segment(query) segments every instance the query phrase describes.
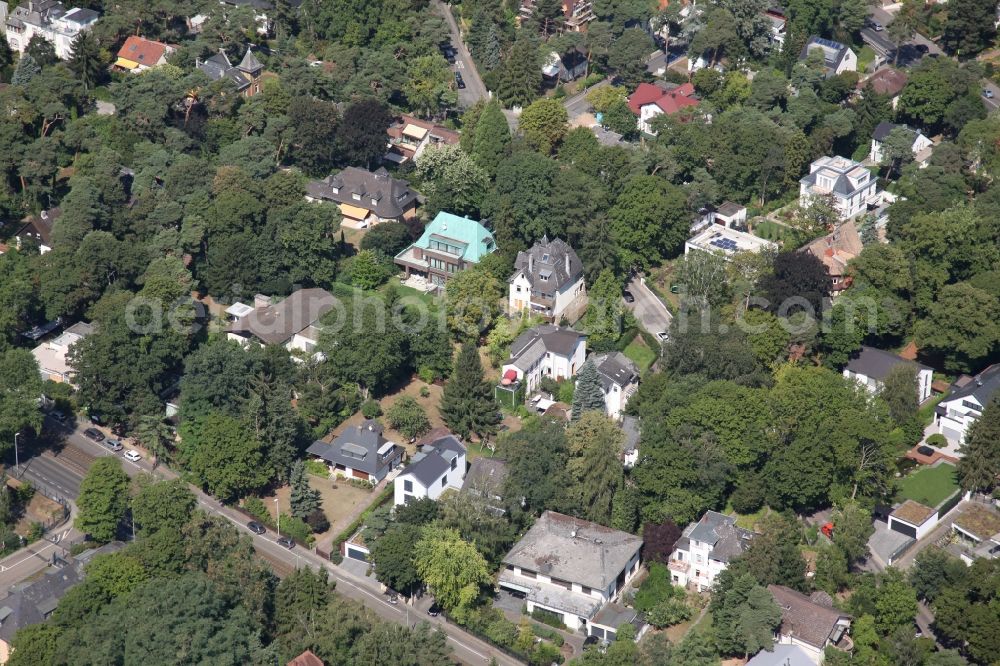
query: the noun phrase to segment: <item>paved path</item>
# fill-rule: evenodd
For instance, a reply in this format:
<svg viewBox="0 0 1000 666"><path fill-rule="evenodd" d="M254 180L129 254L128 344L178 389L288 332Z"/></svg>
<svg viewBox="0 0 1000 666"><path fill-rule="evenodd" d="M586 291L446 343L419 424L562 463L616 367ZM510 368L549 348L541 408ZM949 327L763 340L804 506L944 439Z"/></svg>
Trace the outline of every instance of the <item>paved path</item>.
<svg viewBox="0 0 1000 666"><path fill-rule="evenodd" d="M626 304L644 329L654 335L660 332L669 330L672 316L667 308L651 290L642 283L641 279L637 276L630 281L627 288L635 298L635 302Z"/></svg>
<svg viewBox="0 0 1000 666"><path fill-rule="evenodd" d="M461 32L449 6L439 0L432 0L432 4L435 8L445 19L449 27L452 45L456 52L455 71L461 73L466 87L457 91L459 108L468 108L480 100L488 98L488 92L482 80L474 62L462 38Z"/></svg>
<svg viewBox="0 0 1000 666"><path fill-rule="evenodd" d="M592 86L564 99L563 104L571 121L576 117L591 110L591 106L586 98L587 93L594 89L610 85L610 79L608 78L597 83Z"/></svg>
<svg viewBox="0 0 1000 666"><path fill-rule="evenodd" d="M362 603L386 620L411 626L426 620L446 634L448 642L454 649L454 655L461 663L473 666L485 666L493 660L501 666L517 666L521 662L497 650L489 644L446 622L440 617L434 618L403 605L388 604L376 581L358 576L304 548L296 547L290 550L276 544L277 534L269 530L263 535L255 535L246 528L246 515L224 505L194 486L189 486L204 511L224 517L251 538L257 554L270 563L278 576L303 566L325 569L337 584L337 592ZM39 460L48 456L61 471L61 475L71 478L81 478L86 471L80 469L80 461L99 457L117 455L105 447L82 436L82 430L90 424L82 424L73 429L63 428L50 419L45 423L49 429L63 438L63 454L56 456L41 452L21 463L29 468L24 477L29 479ZM160 465L154 470L146 455L137 463L121 458L124 470L131 477L145 472L164 479L177 478L177 474L164 465ZM75 491L69 499L75 499L79 486L78 480L75 485L67 483L67 491L74 487ZM30 554L27 562L40 561L36 554ZM28 564L18 574L28 576ZM37 570L46 568L44 563Z"/></svg>

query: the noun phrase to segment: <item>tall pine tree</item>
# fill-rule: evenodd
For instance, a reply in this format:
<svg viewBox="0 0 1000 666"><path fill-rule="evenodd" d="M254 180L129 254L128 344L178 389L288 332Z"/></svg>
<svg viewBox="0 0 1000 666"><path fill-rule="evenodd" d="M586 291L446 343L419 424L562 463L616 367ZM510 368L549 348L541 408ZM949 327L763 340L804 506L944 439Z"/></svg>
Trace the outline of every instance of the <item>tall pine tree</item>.
<svg viewBox="0 0 1000 666"><path fill-rule="evenodd" d="M498 166L505 156L511 140L510 131L507 121L498 103L490 102L483 109L477 120L472 155L491 176L495 176Z"/></svg>
<svg viewBox="0 0 1000 666"><path fill-rule="evenodd" d="M598 410L603 412L605 408L605 401L599 375L591 357L584 364L579 372L573 398L571 417L573 421L578 421L583 413L590 410Z"/></svg>
<svg viewBox="0 0 1000 666"><path fill-rule="evenodd" d="M525 106L535 99L542 81L541 64L537 40L524 31L520 32L500 70L498 93L503 103L508 106Z"/></svg>
<svg viewBox="0 0 1000 666"><path fill-rule="evenodd" d="M972 424L967 433L966 441L961 450L963 456L958 463L958 474L961 487L965 490L976 492L989 492L997 486L997 478L1000 473L1000 394L994 396L983 412L981 417Z"/></svg>
<svg viewBox="0 0 1000 666"><path fill-rule="evenodd" d="M290 502L292 515L303 520L320 506L320 493L309 486L303 460L298 460L292 466L290 478L291 491L290 496Z"/></svg>
<svg viewBox="0 0 1000 666"><path fill-rule="evenodd" d="M443 392L439 412L446 425L455 433L464 438L474 434L482 438L495 432L499 417L496 404L493 398L491 385L485 381L482 365L475 345L467 341L462 347L455 362L451 378L446 385Z"/></svg>
<svg viewBox="0 0 1000 666"><path fill-rule="evenodd" d="M83 83L86 90L90 90L100 82L105 73L105 65L102 61L99 45L93 34L89 31L82 33L75 38L72 44L72 55L68 64L71 69Z"/></svg>

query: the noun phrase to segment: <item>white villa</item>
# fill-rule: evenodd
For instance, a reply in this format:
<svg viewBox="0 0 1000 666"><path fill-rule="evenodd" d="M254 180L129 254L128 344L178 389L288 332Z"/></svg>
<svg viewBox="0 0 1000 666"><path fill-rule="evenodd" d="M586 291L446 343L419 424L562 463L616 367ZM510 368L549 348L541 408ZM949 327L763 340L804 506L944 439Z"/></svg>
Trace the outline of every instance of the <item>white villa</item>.
<svg viewBox="0 0 1000 666"><path fill-rule="evenodd" d="M430 434L418 443L419 452L412 456L409 463L394 480L394 505L407 504L425 497L436 501L446 489L461 490L466 472L466 447L451 433L444 431Z"/></svg>
<svg viewBox="0 0 1000 666"><path fill-rule="evenodd" d="M69 59L72 55L72 43L79 34L92 28L99 18L99 14L91 9L77 7L69 9L56 0L30 0L25 4L17 6L5 21L5 30L6 38L11 49L22 54L33 36L37 35L53 44L57 57L64 60ZM6 3L0 3L0 20L4 19L7 7Z"/></svg>
<svg viewBox="0 0 1000 666"><path fill-rule="evenodd" d="M523 382L529 393L535 390L543 377L550 377L557 381L575 376L585 361L586 353L586 336L568 328L563 328L550 324L542 324L524 332L512 343L510 359L502 366L501 375L508 383Z"/></svg>
<svg viewBox="0 0 1000 666"><path fill-rule="evenodd" d="M717 576L726 569L730 561L747 550L754 536L753 532L736 526L735 518L713 511L707 511L699 521L689 524L676 544L668 562L672 582L677 585L693 588L698 591L710 590Z"/></svg>
<svg viewBox="0 0 1000 666"><path fill-rule="evenodd" d="M877 183L868 169L856 161L840 156L825 156L811 162L809 174L800 179L800 205L807 207L815 197L831 196L842 220L850 219L866 211L869 204L877 205L880 199Z"/></svg>

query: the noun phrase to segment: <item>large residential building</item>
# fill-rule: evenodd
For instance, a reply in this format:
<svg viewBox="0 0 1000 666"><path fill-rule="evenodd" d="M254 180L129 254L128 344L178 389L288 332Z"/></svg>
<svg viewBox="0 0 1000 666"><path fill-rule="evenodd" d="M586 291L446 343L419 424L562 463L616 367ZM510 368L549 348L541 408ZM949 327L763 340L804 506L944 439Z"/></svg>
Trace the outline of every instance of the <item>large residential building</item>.
<svg viewBox="0 0 1000 666"><path fill-rule="evenodd" d="M855 380L867 389L870 393L875 394L882 390L884 380L894 368L901 366L911 368L916 376L918 401L922 403L930 397L933 378L933 370L926 366L903 358L891 352L868 346L862 346L860 350L853 355L843 370L844 377Z"/></svg>
<svg viewBox="0 0 1000 666"><path fill-rule="evenodd" d="M974 377L963 375L952 385L949 395L936 406L936 422L940 433L953 442L963 443L972 423L981 417L983 410L1000 388L1000 364L993 364Z"/></svg>
<svg viewBox="0 0 1000 666"><path fill-rule="evenodd" d="M561 239L548 240L547 236L543 236L542 240L537 242L527 251L519 252L515 261L515 271L509 280L508 307L510 314L527 311L533 314L541 314L551 321L558 322L564 318L574 320L581 317L587 303L585 283L582 263L573 249Z"/></svg>
<svg viewBox="0 0 1000 666"><path fill-rule="evenodd" d="M879 201L879 194L876 181L869 170L859 163L848 158L837 156L825 156L811 162L809 174L800 179L800 205L807 207L815 197L832 197L832 202L838 211L842 220L850 219L866 211L869 205L877 205Z"/></svg>
<svg viewBox="0 0 1000 666"><path fill-rule="evenodd" d="M875 128L872 135L869 158L873 164L881 164L884 157L884 144L893 130L900 129L907 133L911 139L910 148L915 162L922 167L926 166L933 150L933 142L921 132L913 129L906 125L897 125L883 120Z"/></svg>
<svg viewBox="0 0 1000 666"><path fill-rule="evenodd" d="M806 249L820 260L824 265L831 279L831 291L834 296L838 295L850 286L851 280L848 271L848 263L862 252L863 246L855 224L852 219L837 226L830 233L813 241L807 245Z"/></svg>
<svg viewBox="0 0 1000 666"><path fill-rule="evenodd" d="M19 5L5 19L5 33L10 48L15 52L23 53L32 37L37 35L53 44L57 57L64 60L72 57L72 44L78 35L92 28L99 18L99 14L91 9L83 8L68 8L56 0L29 0L25 4Z"/></svg>
<svg viewBox="0 0 1000 666"><path fill-rule="evenodd" d="M355 167L347 167L340 172L317 181L311 181L306 184L306 199L312 201L330 201L338 204L343 217L343 225L352 228L367 228L381 222L411 220L416 216L417 193L410 188L408 181L392 178L383 167L373 172Z"/></svg>
<svg viewBox="0 0 1000 666"><path fill-rule="evenodd" d="M628 105L632 112L638 116L637 124L640 131L647 134L656 135L651 126L652 119L663 114L672 115L684 109L697 106L699 102L692 83L685 83L680 85L664 82L657 82L656 84L640 83L634 93L628 97Z"/></svg>
<svg viewBox="0 0 1000 666"><path fill-rule="evenodd" d="M640 568L640 553L643 542L638 536L547 510L502 560L504 568L499 577L500 588L524 598L529 612L539 609L553 613L572 631L581 630L591 634L591 622L606 605L615 601ZM616 637L602 630L602 638L612 640Z"/></svg>
<svg viewBox="0 0 1000 666"><path fill-rule="evenodd" d="M574 377L585 362L586 352L586 336L574 330L549 324L542 324L526 331L517 337L511 346L511 357L501 368L502 381L508 381L510 386L517 384L523 385L528 393L534 391L543 377L548 377L557 381Z"/></svg>
<svg viewBox="0 0 1000 666"><path fill-rule="evenodd" d="M824 592L816 592L810 597L784 586L770 584L768 588L781 611L781 624L777 633L776 642L781 645L792 645L803 649L810 657L815 665L822 664L826 647L848 650L854 648L848 633L851 623L851 617L834 608L831 598Z"/></svg>
<svg viewBox="0 0 1000 666"><path fill-rule="evenodd" d="M174 52L175 48L167 44L143 38L136 35L130 35L119 51L113 67L119 70L135 73L140 73L149 69L165 64L168 56Z"/></svg>
<svg viewBox="0 0 1000 666"><path fill-rule="evenodd" d="M31 351L37 363L43 380L49 380L61 383L73 384L73 377L74 371L68 360L68 356L72 347L82 339L93 332L94 326L85 322L77 322L63 331L59 336L54 339L41 343Z"/></svg>
<svg viewBox="0 0 1000 666"><path fill-rule="evenodd" d="M593 354L591 358L597 370L604 395L607 415L616 420L620 419L629 400L638 389L639 381L639 373L638 366L630 359L621 352L615 351L606 353Z"/></svg>
<svg viewBox="0 0 1000 666"><path fill-rule="evenodd" d="M376 421L366 420L361 425L348 427L330 443L319 440L314 442L307 449L308 454L315 456L327 464L331 473L337 476L360 479L375 484L383 480L389 472L401 463L403 452L401 447L383 436L383 427Z"/></svg>
<svg viewBox="0 0 1000 666"><path fill-rule="evenodd" d="M233 66L224 50L220 49L218 53L205 60L196 59L195 66L213 81L227 80L235 89L239 93L246 97L251 97L261 91L261 85L260 81L264 68L248 46L246 52L238 65Z"/></svg>
<svg viewBox="0 0 1000 666"><path fill-rule="evenodd" d="M398 506L425 498L437 500L446 489L461 490L466 473L466 448L459 439L449 432L442 429L425 436L418 444L418 453L411 457L409 463L394 480L394 504Z"/></svg>
<svg viewBox="0 0 1000 666"><path fill-rule="evenodd" d="M705 591L711 589L717 576L728 567L730 561L747 550L754 536L752 531L737 526L735 518L713 511L707 511L699 520L687 526L676 544L668 562L672 582L677 585L693 588L698 591Z"/></svg>
<svg viewBox="0 0 1000 666"><path fill-rule="evenodd" d="M226 329L228 338L246 345L252 342L263 345L281 345L290 351L297 350L309 353L313 352L319 339L319 319L335 306L337 300L332 294L320 288L299 289L278 303L271 304L270 299L264 298L254 307L238 303L226 311L235 318Z"/></svg>
<svg viewBox="0 0 1000 666"><path fill-rule="evenodd" d="M436 124L403 114L393 122L387 130L389 148L383 159L397 164L401 164L409 160L417 159L427 147L445 145L459 144L460 135L456 132Z"/></svg>
<svg viewBox="0 0 1000 666"><path fill-rule="evenodd" d="M420 238L407 248L395 256L395 263L403 269L408 280L413 275L418 275L436 287L443 286L451 276L477 263L496 250L496 243L491 233L478 221L444 212L439 212L432 222L428 224Z"/></svg>
<svg viewBox="0 0 1000 666"><path fill-rule="evenodd" d="M799 61L803 62L808 60L811 53L820 52L822 56L823 68L827 77L835 76L848 71L857 71L857 56L850 48L841 43L819 37L814 35L809 38L800 53Z"/></svg>

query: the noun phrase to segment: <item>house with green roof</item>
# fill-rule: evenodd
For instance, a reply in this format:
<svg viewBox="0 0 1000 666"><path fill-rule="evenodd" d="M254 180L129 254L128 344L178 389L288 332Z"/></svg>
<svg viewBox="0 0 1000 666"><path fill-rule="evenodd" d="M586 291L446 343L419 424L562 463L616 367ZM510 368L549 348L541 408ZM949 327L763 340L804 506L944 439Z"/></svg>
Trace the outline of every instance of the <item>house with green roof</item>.
<svg viewBox="0 0 1000 666"><path fill-rule="evenodd" d="M395 256L395 263L405 271L406 280L415 275L423 278L432 285L444 285L451 276L479 262L482 258L496 250L496 243L491 233L478 221L441 211L427 226L419 239Z"/></svg>

